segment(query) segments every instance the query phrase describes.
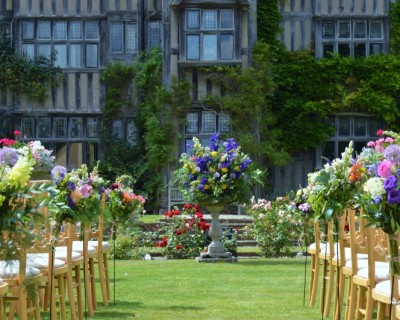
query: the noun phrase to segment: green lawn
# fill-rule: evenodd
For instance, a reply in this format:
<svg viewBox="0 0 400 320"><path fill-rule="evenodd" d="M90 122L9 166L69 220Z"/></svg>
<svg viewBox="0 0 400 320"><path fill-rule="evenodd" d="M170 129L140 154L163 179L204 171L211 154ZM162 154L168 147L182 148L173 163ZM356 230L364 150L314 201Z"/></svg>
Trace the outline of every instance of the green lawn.
<svg viewBox="0 0 400 320"><path fill-rule="evenodd" d="M104 307L100 301L93 319L101 319L182 320L196 319L205 320L225 320L302 319L306 320L321 319L317 306L313 307L303 306L304 274L304 259L292 258L294 259L240 259L238 263L198 263L193 260L116 261L115 294L115 306L114 302L114 294L112 290L110 306ZM113 272L111 268L111 287L114 287ZM308 288L309 266L307 266L307 294ZM99 288L97 294L100 300ZM110 260L112 268L114 262Z"/></svg>

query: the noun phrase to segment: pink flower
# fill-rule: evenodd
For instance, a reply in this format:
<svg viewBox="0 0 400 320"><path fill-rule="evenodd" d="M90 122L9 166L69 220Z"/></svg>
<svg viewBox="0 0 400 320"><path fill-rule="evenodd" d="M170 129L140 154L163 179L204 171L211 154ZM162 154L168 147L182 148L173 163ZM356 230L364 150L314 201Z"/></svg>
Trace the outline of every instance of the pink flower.
<svg viewBox="0 0 400 320"><path fill-rule="evenodd" d="M383 178L386 178L392 174L392 162L388 161L389 160L385 160L381 162L378 167L378 175Z"/></svg>
<svg viewBox="0 0 400 320"><path fill-rule="evenodd" d="M375 146L375 142L373 141L369 141L367 144L368 147L374 147Z"/></svg>
<svg viewBox="0 0 400 320"><path fill-rule="evenodd" d="M379 130L378 130L376 134L379 136L383 134L384 131L381 129Z"/></svg>
<svg viewBox="0 0 400 320"><path fill-rule="evenodd" d="M16 130L12 133L15 133L13 134L17 136L21 135L21 132L18 130Z"/></svg>
<svg viewBox="0 0 400 320"><path fill-rule="evenodd" d="M392 144L395 140L393 138L389 137L388 136L385 140L386 143Z"/></svg>

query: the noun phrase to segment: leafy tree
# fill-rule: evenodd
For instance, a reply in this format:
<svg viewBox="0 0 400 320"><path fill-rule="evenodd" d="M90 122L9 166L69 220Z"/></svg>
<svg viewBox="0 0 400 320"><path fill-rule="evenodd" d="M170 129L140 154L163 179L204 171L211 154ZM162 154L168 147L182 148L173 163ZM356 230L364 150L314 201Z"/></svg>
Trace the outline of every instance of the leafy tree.
<svg viewBox="0 0 400 320"><path fill-rule="evenodd" d="M135 188L147 196L146 209L151 212L156 212L160 207L163 188L163 171L176 157L180 126L190 105L189 86L187 82L173 80L171 90L167 90L162 83L162 60L160 48L155 48L147 52L143 52L132 65L123 65L119 64L107 66L101 78L106 82L107 89L106 98L106 109L104 113L104 135L108 146L105 150L105 160L101 167L111 181L115 176L127 173L136 179ZM133 146L110 135L111 123L124 112L135 114L134 122L138 131L139 142ZM135 90L134 99L129 93L133 85Z"/></svg>

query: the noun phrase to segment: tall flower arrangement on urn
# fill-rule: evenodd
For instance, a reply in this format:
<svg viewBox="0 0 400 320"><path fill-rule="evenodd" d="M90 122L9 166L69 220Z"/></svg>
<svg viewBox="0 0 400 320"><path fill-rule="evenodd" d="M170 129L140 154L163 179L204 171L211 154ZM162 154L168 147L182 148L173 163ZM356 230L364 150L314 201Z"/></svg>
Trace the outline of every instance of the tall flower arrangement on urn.
<svg viewBox="0 0 400 320"><path fill-rule="evenodd" d="M212 218L209 234L212 240L206 253L203 253L200 259L217 259L221 258L226 259L231 259L231 254L225 251L224 247L220 241L222 234L221 227L219 221L219 213L227 204L237 204L239 205L251 202L253 186L257 183L261 183L260 177L261 171L255 168L249 156L242 152L238 143L232 137L222 141L218 134L211 137L209 146L203 146L197 137L193 138L193 146L189 148L189 152L181 155L179 162L182 166L174 172L174 182L178 187L181 194L185 202L190 203L198 203L210 211Z"/></svg>

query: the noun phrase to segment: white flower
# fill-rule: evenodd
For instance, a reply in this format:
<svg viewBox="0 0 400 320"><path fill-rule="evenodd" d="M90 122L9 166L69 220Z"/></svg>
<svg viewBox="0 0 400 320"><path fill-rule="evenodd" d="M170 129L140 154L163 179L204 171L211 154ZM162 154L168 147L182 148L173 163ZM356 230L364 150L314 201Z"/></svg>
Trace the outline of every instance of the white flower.
<svg viewBox="0 0 400 320"><path fill-rule="evenodd" d="M373 197L375 198L376 197L383 195L385 192L383 185L383 179L378 177L373 177L366 181L364 185L364 190L368 193Z"/></svg>

